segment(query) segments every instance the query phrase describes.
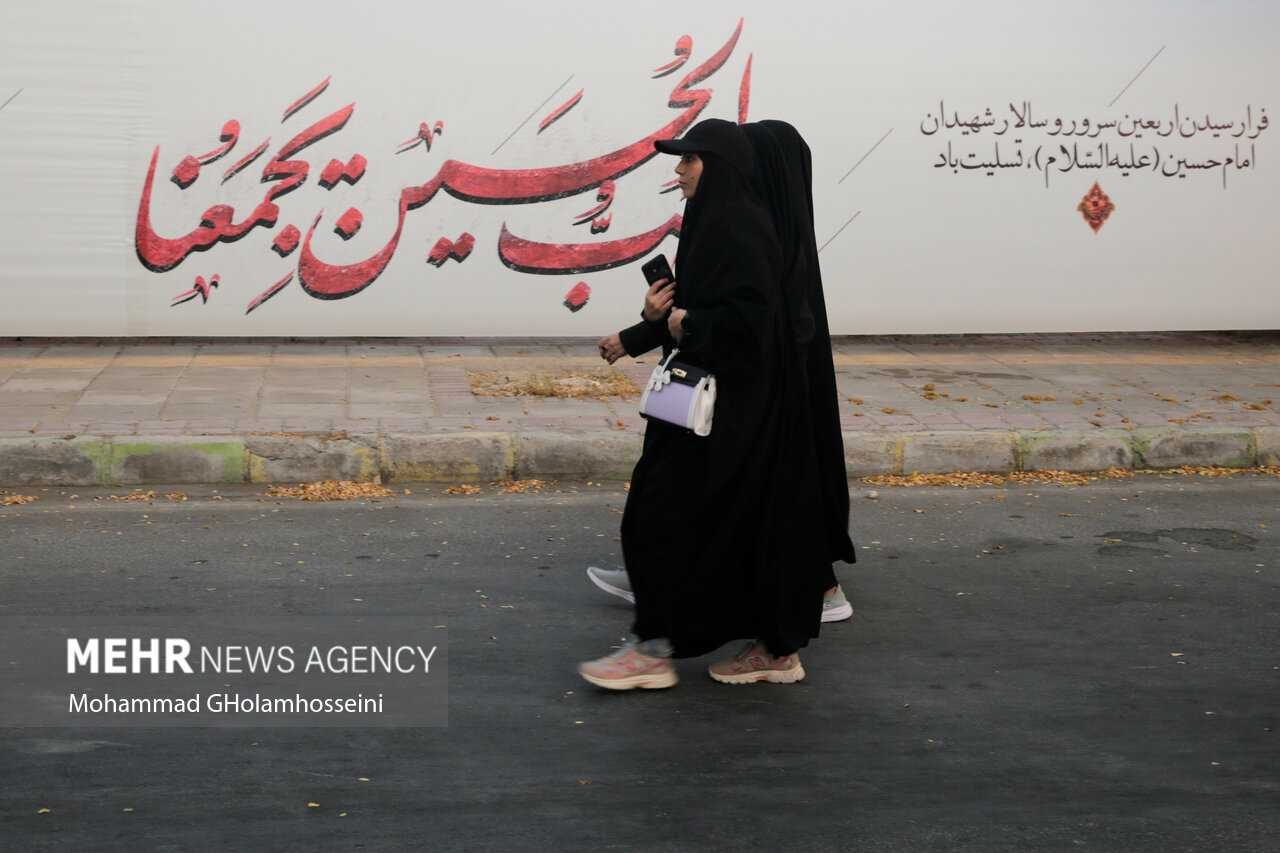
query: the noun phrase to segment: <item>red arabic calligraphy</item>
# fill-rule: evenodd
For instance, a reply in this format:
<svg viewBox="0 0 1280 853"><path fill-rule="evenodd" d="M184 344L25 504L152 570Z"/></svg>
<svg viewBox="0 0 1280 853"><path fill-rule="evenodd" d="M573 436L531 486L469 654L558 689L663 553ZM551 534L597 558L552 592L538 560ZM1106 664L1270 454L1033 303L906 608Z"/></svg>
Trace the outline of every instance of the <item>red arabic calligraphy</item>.
<svg viewBox="0 0 1280 853"><path fill-rule="evenodd" d="M321 173L319 184L326 189L332 189L341 180L353 186L364 175L367 164L366 158L360 154L356 154L345 164L338 160L333 158Z"/></svg>
<svg viewBox="0 0 1280 853"><path fill-rule="evenodd" d="M693 42L691 37L687 34L681 36L677 41L673 52L676 58L654 70L653 75L654 79L670 74L684 65L691 55Z"/></svg>
<svg viewBox="0 0 1280 853"><path fill-rule="evenodd" d="M739 90L738 109L738 124L744 124L747 122L749 107L751 76L753 54L749 54L740 84Z"/></svg>
<svg viewBox="0 0 1280 853"><path fill-rule="evenodd" d="M482 204L528 204L549 201L594 190L597 203L574 219L575 226L589 223L593 236L609 230L617 180L655 157L654 140L679 136L692 125L710 102L713 90L697 87L725 65L739 42L744 22L740 19L728 39L709 57L684 75L671 91L667 106L681 111L663 126L620 148L591 159L549 167L509 169L483 166L456 159L444 160L429 181L400 189L395 227L386 243L369 257L350 264L330 264L319 258L314 240L325 212L317 213L304 236L295 225L286 225L273 239L270 249L283 258L301 247L295 272L306 293L321 299L341 299L365 289L382 274L399 246L408 213L429 203L442 190L459 201ZM206 251L219 243L239 240L259 225L274 227L279 219L278 199L307 182L311 164L295 157L308 147L346 127L356 110L353 102L330 113L290 138L262 168L261 181L269 185L259 203L241 220L232 206L218 203L204 211L197 226L184 236L168 237L156 233L151 214L159 147L154 148L140 197L135 228L135 248L142 264L157 273L173 269L194 252ZM679 234L681 218L678 214L646 232L615 240L578 243L539 242L518 236L503 223L497 243L499 260L510 269L539 274L572 274L613 268L635 261L670 236ZM369 166L366 157L356 152L346 162L331 158L319 175L319 184L327 190L359 182ZM178 165L189 186L202 166L231 152L239 138L240 124L231 120L224 125L220 146L202 155L190 156ZM441 237L428 254L428 262L440 267L450 258L462 263L474 249L475 237L464 231L456 240ZM433 138L443 134L444 121L421 122L416 135L400 144L399 154L421 144L429 152ZM658 78L682 68L692 56L693 40L685 34L675 42L674 59L652 72ZM344 241L357 235L365 217L351 206L335 221L333 229ZM330 85L329 77L284 109L283 122L317 99ZM746 120L753 57L749 54L738 89L738 117ZM271 141L267 139L224 172L224 183L262 157ZM539 132L554 124L582 100L582 89L542 119ZM252 302L246 312L254 310L292 281L289 275L275 283ZM585 305L591 288L573 289L572 311Z"/></svg>
<svg viewBox="0 0 1280 853"><path fill-rule="evenodd" d="M475 237L468 232L463 232L455 242L445 237L439 239L428 254L428 262L438 267L442 266L448 259L452 258L461 264L471 253L475 245Z"/></svg>
<svg viewBox="0 0 1280 853"><path fill-rule="evenodd" d="M540 121L537 133L541 134L549 126L557 121L581 101L584 91L581 89L563 104L556 108L544 118Z"/></svg>
<svg viewBox="0 0 1280 853"><path fill-rule="evenodd" d="M574 313L582 309L587 303L591 294L591 288L585 281L581 281L572 287L566 294L563 301L564 306Z"/></svg>
<svg viewBox="0 0 1280 853"><path fill-rule="evenodd" d="M287 286L291 281L294 274L292 271L273 284L252 300L248 305L245 312L246 315L274 296Z"/></svg>
<svg viewBox="0 0 1280 853"><path fill-rule="evenodd" d="M301 238L301 234L298 228L294 225L290 224L285 227L276 237L273 242L272 247L281 257L285 257L293 252L297 247Z"/></svg>
<svg viewBox="0 0 1280 853"><path fill-rule="evenodd" d="M207 282L203 276L197 276L192 288L177 295L173 298L171 306L175 306L193 299L199 294L203 304L208 302L212 289L218 287L220 283L220 278L219 274L214 274Z"/></svg>
<svg viewBox="0 0 1280 853"><path fill-rule="evenodd" d="M629 263L651 252L666 236L678 236L682 221L681 214L675 214L663 224L645 233L613 241L573 244L558 244L538 242L521 238L511 233L504 224L498 242L499 256L503 263L513 269L523 272L541 274L577 274L607 269Z"/></svg>
<svg viewBox="0 0 1280 853"><path fill-rule="evenodd" d="M220 145L203 155L186 155L174 169L171 178L181 189L186 189L198 178L201 167L217 160L230 151L239 140L240 124L235 120L230 120L224 124L220 134Z"/></svg>
<svg viewBox="0 0 1280 853"><path fill-rule="evenodd" d="M316 86L301 97L289 105L284 111L281 121L282 124L292 116L310 103L327 89L331 81L331 76L328 76Z"/></svg>
<svg viewBox="0 0 1280 853"><path fill-rule="evenodd" d="M404 142L398 147L397 154L403 153L415 147L420 143L424 145L424 150L430 151L433 136L442 135L444 130L444 122L437 120L433 126L425 122L420 122L417 134Z"/></svg>

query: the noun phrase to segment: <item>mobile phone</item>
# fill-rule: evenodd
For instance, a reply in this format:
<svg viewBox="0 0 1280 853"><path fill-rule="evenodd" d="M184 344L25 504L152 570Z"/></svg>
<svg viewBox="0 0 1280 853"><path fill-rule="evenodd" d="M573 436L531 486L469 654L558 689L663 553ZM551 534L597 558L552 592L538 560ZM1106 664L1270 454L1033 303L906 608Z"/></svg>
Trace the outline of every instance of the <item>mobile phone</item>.
<svg viewBox="0 0 1280 853"><path fill-rule="evenodd" d="M652 285L661 279L674 280L674 274L665 255L660 254L641 266L647 284Z"/></svg>

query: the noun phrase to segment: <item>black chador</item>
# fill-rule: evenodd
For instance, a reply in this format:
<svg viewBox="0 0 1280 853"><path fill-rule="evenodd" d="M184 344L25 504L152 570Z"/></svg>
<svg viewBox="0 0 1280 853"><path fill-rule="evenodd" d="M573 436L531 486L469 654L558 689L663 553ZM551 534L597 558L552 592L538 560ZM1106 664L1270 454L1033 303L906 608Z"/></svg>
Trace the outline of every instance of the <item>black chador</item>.
<svg viewBox="0 0 1280 853"><path fill-rule="evenodd" d="M681 140L656 143L667 153L695 152L703 159L702 173L693 196L687 201L676 260L675 306L688 310L679 356L714 372L718 386L712 435L702 438L653 419L647 423L642 456L634 471L622 523L622 548L636 601L635 632L641 640L668 638L679 657L702 655L734 639L760 639L774 656L793 653L818 634L823 592L830 584L831 536L810 409L808 372L796 339L796 319L784 292L785 260L774 220L753 188L755 161L751 144L738 125L714 118L697 124ZM626 351L637 354L662 344L665 355L675 345L663 320L624 331Z"/></svg>

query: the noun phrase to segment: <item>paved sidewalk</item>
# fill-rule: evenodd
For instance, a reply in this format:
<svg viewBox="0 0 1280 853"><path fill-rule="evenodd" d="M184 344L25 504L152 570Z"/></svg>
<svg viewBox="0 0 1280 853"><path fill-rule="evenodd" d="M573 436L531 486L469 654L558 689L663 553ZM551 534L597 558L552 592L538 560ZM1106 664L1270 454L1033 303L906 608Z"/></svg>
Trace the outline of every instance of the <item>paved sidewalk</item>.
<svg viewBox="0 0 1280 853"><path fill-rule="evenodd" d="M344 477L448 480L516 476L627 476L645 423L636 413L636 400L476 396L470 382L479 372L513 377L603 369L591 341L470 341L455 344L406 340L298 342L0 342L0 483L228 482ZM1151 466L1276 464L1280 443L1280 344L1280 333L1174 333L852 338L836 342L835 357L850 473ZM652 356L617 366L639 387L656 360Z"/></svg>

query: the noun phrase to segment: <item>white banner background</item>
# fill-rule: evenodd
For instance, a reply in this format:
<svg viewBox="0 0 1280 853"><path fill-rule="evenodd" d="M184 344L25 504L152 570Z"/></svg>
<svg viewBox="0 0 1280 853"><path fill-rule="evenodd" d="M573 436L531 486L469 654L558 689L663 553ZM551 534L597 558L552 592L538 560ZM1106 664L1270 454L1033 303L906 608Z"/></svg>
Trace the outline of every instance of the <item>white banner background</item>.
<svg viewBox="0 0 1280 853"><path fill-rule="evenodd" d="M305 230L323 208L313 248L326 263L352 263L380 251L395 229L399 191L428 180L447 158L498 169L556 166L592 159L642 139L679 115L666 101L681 77L720 48L744 18L742 34L726 64L701 86L715 91L701 117L737 118L740 79L751 55L750 119L783 118L799 127L814 151L817 232L821 244L861 211L822 253L832 331L848 334L1280 328L1277 129L1258 131L1262 110L1279 109L1280 63L1272 41L1280 28L1280 3L1172 0L1044 2L681 3L377 3L136 2L8 3L0 13L0 103L18 93L0 112L0 336L598 335L633 321L644 289L638 263L576 275L535 275L507 269L497 257L500 227L532 240L572 243L614 240L648 231L681 209L678 193L658 194L675 162L661 155L618 179L610 229L596 236L573 220L595 204L595 189L553 201L518 205L469 203L443 193L408 215L397 252L379 279L350 298L321 301L294 282L247 316L248 301L297 265L300 250L281 259L270 242L287 223ZM1040 118L1120 120L1125 114L1171 121L1175 104L1191 119L1253 123L1242 140L1229 131L1143 140L1199 164L1252 145L1254 162L1240 169L1188 169L1184 178L1107 169L1044 173L1031 168L970 172L934 167L949 140L956 155L991 156L995 130L920 132L941 101L965 121L989 109L1001 121L1026 100ZM189 233L210 205L230 204L240 220L263 198L262 165L296 132L349 102L357 106L347 126L297 155L312 165L305 185L281 198L278 224L193 254L168 273L151 272L138 259L133 230L152 149L160 148L151 220L166 238ZM242 124L239 144L183 192L168 179L182 156L210 151L229 118ZM325 191L317 182L325 163L358 152L370 162L362 180ZM1096 179L1116 209L1096 235L1075 208ZM477 238L471 257L435 268L425 258L439 236ZM430 151L393 152L423 122L446 122ZM692 58L674 75L651 79L683 34L692 36ZM337 217L351 206L364 213L363 229L346 243L332 232ZM284 107L331 74L333 83L315 101L282 125ZM223 185L223 170L269 136L268 153ZM221 281L210 297L170 306L174 296L216 273ZM580 88L582 101L540 135L538 121ZM592 288L590 303L573 314L561 302L578 280ZM1028 147L1059 145L1040 129ZM1012 131L1000 138L1002 157L1013 156ZM673 258L677 240L668 236L658 248Z"/></svg>

